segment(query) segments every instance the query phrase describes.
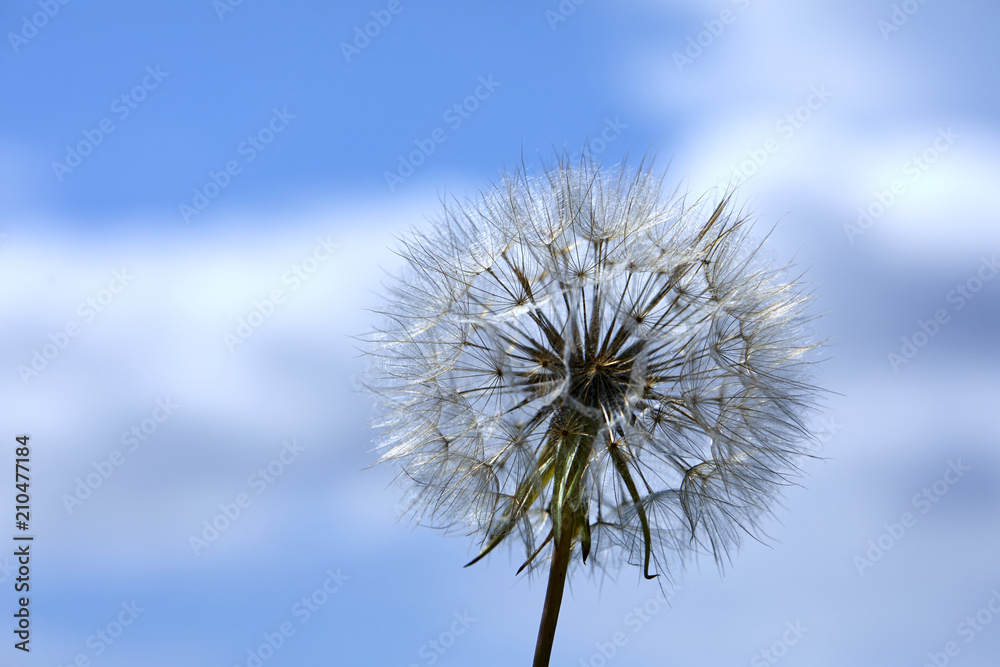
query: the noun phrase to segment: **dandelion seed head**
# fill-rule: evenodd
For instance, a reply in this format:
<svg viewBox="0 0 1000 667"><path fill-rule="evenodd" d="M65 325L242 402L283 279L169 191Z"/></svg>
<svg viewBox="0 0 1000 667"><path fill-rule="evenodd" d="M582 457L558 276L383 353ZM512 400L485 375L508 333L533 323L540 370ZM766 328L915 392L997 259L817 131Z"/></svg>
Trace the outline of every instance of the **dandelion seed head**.
<svg viewBox="0 0 1000 667"><path fill-rule="evenodd" d="M750 225L726 196L714 203L663 197L660 180L649 170L603 170L586 158L576 165L563 161L537 178L518 171L466 203L448 203L433 227L401 241L404 272L388 286L381 321L371 338L368 384L375 398L381 462L394 461L414 497L413 512L421 521L449 528L464 528L481 540L480 558L501 543L520 542L530 565L537 562L558 520L571 521L574 544L584 557L612 552L652 573L667 571L691 552L707 553L721 563L747 536L758 536L761 521L809 448L805 422L817 398L808 373L814 345L805 328L807 299L800 284L766 262L748 236Z"/></svg>

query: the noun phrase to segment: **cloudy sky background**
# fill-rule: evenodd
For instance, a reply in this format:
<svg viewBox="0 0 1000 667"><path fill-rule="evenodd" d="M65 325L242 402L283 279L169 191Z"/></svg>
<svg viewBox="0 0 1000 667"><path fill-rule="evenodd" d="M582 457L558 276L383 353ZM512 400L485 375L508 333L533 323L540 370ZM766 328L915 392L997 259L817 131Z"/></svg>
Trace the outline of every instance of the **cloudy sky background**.
<svg viewBox="0 0 1000 667"><path fill-rule="evenodd" d="M831 341L820 379L835 392L818 427L825 460L807 463L803 487L789 490L765 545L749 543L721 578L712 562L691 563L666 607L635 569L604 581L575 578L564 605L554 652L557 664L602 664L600 647L621 630L626 638L608 665L760 664L918 666L951 649L949 665L984 665L1000 647L1000 533L1000 455L998 441L1000 290L992 260L1000 250L998 24L1000 8L988 2L791 2L787 1L462 3L374 3L70 2L5 2L0 49L0 437L7 440L0 466L13 466L14 435L30 433L32 446L32 650L29 657L11 647L14 559L0 556L5 665L145 665L254 665L249 655L283 626L295 629L262 664L489 665L528 664L545 585L515 577L516 561L502 554L466 570L472 541L398 523L391 470L370 469L368 405L352 381L365 365L351 336L365 332L383 274L397 266L393 239L435 214L442 196L465 197L522 161L530 171L585 146L607 164L653 155L671 183L697 194L737 182L778 260L794 259L816 286L817 329ZM242 494L249 500L226 529L195 553L190 541ZM228 338L256 310L270 313L243 343ZM0 512L13 536L13 483L0 490ZM409 173L399 162L430 140L435 150ZM111 473L79 503L66 501L110 464ZM368 22L389 15L377 35L346 49ZM906 339L919 345L913 358L893 364ZM280 474L263 484L254 472L271 464Z"/></svg>

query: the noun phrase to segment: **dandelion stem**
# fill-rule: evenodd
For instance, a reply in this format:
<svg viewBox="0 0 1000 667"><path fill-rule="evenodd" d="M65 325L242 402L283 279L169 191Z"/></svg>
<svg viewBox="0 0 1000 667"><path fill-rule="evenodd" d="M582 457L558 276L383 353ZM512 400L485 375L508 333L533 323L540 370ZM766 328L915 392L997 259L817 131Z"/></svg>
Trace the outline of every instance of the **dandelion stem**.
<svg viewBox="0 0 1000 667"><path fill-rule="evenodd" d="M572 548L573 522L570 516L564 516L560 533L555 539L552 559L534 656L533 667L548 667L554 639Z"/></svg>

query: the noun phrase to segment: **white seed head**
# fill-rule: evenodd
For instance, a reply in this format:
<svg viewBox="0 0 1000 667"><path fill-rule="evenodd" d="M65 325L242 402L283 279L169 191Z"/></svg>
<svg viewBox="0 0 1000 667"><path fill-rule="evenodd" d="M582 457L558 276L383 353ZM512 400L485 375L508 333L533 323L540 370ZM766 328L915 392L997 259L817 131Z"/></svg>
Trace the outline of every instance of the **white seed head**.
<svg viewBox="0 0 1000 667"><path fill-rule="evenodd" d="M537 178L518 171L472 201L447 205L435 227L401 242L405 272L389 286L381 322L373 334L367 385L375 397L381 459L399 463L402 481L414 491L412 508L416 517L444 527L465 527L482 539L480 558L499 544L519 538L530 564L546 548L558 521L573 521L573 539L584 558L618 546L618 555L645 568L663 571L692 551L708 552L719 562L747 535L759 535L759 518L772 507L779 489L795 472L809 437L804 425L818 392L809 384L810 352L817 347L804 332L806 298L799 284L765 263L747 239L747 218L732 211L730 195L713 206L662 197L660 179L648 170L606 172L587 159L574 166L564 161Z"/></svg>

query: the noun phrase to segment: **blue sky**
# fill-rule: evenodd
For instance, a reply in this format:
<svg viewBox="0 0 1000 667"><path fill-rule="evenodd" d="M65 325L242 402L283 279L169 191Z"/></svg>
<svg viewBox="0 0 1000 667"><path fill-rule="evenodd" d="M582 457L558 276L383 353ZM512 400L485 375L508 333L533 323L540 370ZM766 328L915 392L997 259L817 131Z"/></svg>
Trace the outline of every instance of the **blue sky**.
<svg viewBox="0 0 1000 667"><path fill-rule="evenodd" d="M1000 650L1000 583L998 371L1000 208L993 193L1000 174L1000 73L995 35L1000 9L987 2L764 2L760 0L500 3L149 2L35 0L0 7L0 425L10 467L15 434L31 433L34 549L32 654L0 646L2 664L177 665L247 665L262 644L280 644L262 664L526 665L534 643L544 586L514 577L517 564L503 554L464 570L473 542L398 522L391 470L372 469L367 399L354 386L365 365L353 337L366 331L384 272L398 267L395 238L437 214L442 196L470 196L522 162L529 171L586 147L608 165L653 156L671 184L697 195L737 184L776 260L796 262L816 288L817 330L831 341L820 379L834 391L818 428L824 446L769 527L770 544L749 543L721 578L708 561L679 572L669 606L631 569L603 582L579 575L571 582L554 649L558 664L600 664L600 650L620 630L627 638L608 665L770 664L797 665L922 665L943 651L955 665L985 665ZM13 611L12 564L0 557L0 606ZM0 514L13 513L13 487L0 491Z"/></svg>

